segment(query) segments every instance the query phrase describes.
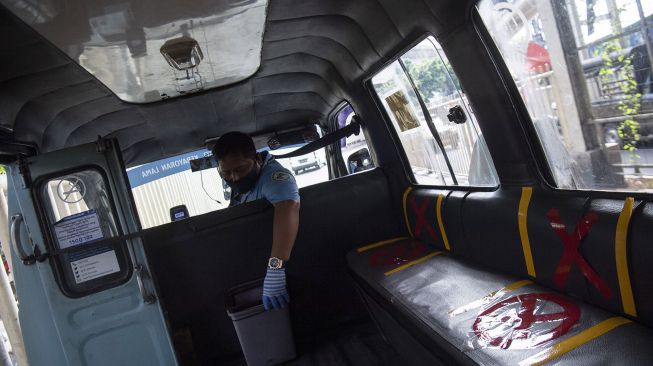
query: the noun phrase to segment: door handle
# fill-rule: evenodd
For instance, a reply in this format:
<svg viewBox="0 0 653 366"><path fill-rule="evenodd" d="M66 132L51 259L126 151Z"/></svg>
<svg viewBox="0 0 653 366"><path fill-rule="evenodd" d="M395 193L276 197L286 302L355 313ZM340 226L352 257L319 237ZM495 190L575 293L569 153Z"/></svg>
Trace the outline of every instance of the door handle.
<svg viewBox="0 0 653 366"><path fill-rule="evenodd" d="M148 293L145 287L143 278L145 277L146 273L144 268L142 264L137 264L134 268L136 275L138 286L142 297L145 304L153 304L156 300L156 296L152 294Z"/></svg>
<svg viewBox="0 0 653 366"><path fill-rule="evenodd" d="M21 214L16 214L12 216L10 232L11 245L23 263L25 265L29 265L34 264L36 260L34 254L29 255L25 252L21 241L20 234L20 226L23 221L23 218Z"/></svg>

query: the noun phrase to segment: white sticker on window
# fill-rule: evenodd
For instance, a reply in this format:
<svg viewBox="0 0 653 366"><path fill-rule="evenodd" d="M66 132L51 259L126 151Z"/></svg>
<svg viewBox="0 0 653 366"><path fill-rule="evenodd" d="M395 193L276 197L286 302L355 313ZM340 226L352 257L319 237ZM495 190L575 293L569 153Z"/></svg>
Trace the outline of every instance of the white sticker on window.
<svg viewBox="0 0 653 366"><path fill-rule="evenodd" d="M386 96L386 101L396 120L399 127L402 132L416 128L420 126L419 122L405 93L400 90L387 97Z"/></svg>
<svg viewBox="0 0 653 366"><path fill-rule="evenodd" d="M60 249L63 249L96 241L104 237L100 225L95 208L87 211L67 217L61 220L54 225L55 232Z"/></svg>
<svg viewBox="0 0 653 366"><path fill-rule="evenodd" d="M106 252L78 260L70 262L75 279L76 284L78 284L107 275L118 272L120 269L114 249Z"/></svg>

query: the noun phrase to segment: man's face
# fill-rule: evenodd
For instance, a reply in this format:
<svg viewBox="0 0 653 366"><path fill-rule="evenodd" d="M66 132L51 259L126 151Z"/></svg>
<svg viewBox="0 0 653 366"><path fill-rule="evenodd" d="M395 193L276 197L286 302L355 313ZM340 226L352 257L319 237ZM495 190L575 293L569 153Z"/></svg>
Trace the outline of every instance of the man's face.
<svg viewBox="0 0 653 366"><path fill-rule="evenodd" d="M255 159L246 158L241 154L230 154L218 160L218 169L222 178L230 182L234 182L248 175L252 169L258 169L258 164Z"/></svg>

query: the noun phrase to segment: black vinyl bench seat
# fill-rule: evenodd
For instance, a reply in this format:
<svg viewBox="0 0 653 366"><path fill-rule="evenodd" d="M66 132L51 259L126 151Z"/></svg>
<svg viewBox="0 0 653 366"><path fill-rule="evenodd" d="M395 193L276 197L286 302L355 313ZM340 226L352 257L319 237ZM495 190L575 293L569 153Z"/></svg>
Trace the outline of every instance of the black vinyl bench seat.
<svg viewBox="0 0 653 366"><path fill-rule="evenodd" d="M419 240L408 238L397 238L366 246L350 252L347 257L350 272L361 289L368 308L390 342L416 364L448 364L521 365L653 365L653 330L631 320L544 287L531 281L493 273L451 256L448 252L434 249Z"/></svg>

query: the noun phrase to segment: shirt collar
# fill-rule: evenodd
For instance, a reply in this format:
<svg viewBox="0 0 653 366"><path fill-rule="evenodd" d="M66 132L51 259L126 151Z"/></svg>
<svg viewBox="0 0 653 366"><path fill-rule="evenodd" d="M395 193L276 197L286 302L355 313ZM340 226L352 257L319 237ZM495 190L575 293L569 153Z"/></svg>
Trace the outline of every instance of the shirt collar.
<svg viewBox="0 0 653 366"><path fill-rule="evenodd" d="M262 162L261 168L267 165L268 163L269 162L274 159L274 156L267 151L264 151L260 153L260 154Z"/></svg>

